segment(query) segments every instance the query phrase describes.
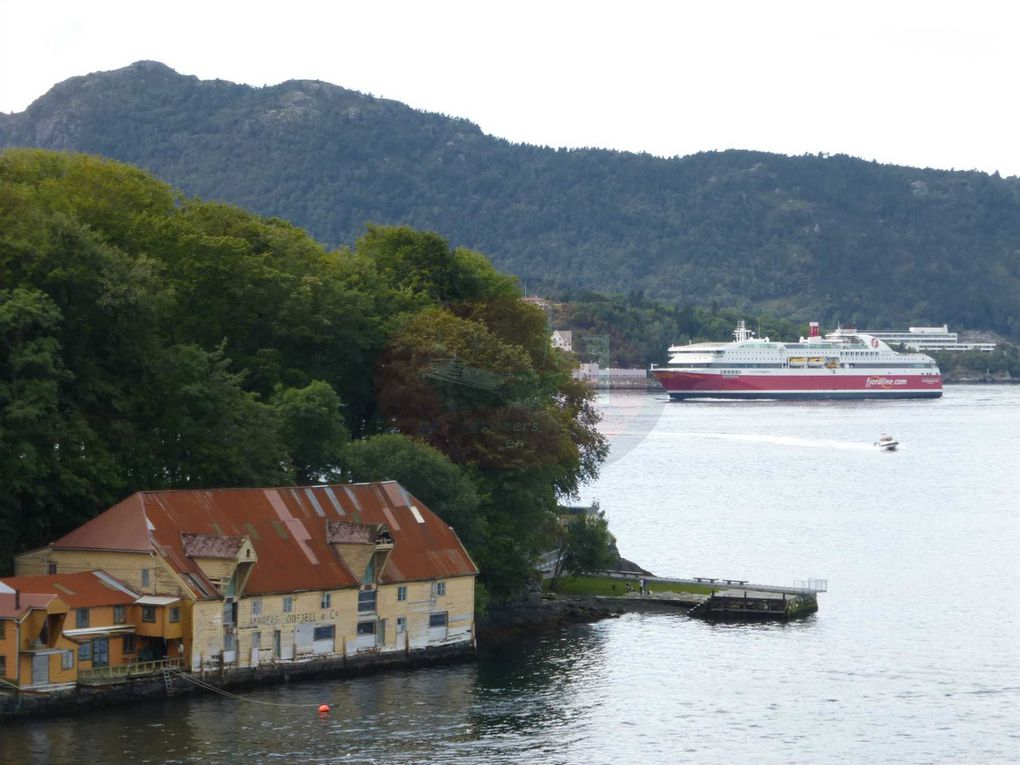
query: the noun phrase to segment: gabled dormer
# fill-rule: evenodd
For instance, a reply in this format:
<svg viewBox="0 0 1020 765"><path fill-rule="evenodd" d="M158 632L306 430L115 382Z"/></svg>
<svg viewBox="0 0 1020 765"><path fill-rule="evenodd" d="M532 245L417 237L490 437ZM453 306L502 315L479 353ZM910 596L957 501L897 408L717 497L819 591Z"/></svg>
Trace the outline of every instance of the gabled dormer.
<svg viewBox="0 0 1020 765"><path fill-rule="evenodd" d="M339 521L327 521L327 540L340 559L358 580L361 586L373 586L377 584L394 545L392 536L388 528L383 524L363 524Z"/></svg>
<svg viewBox="0 0 1020 765"><path fill-rule="evenodd" d="M28 611L28 616L22 621L21 633L23 637L23 643L22 650L52 649L57 645L57 640L61 637L69 608L64 601L54 596L45 595L21 596L26 599L34 597L37 604L32 606Z"/></svg>
<svg viewBox="0 0 1020 765"><path fill-rule="evenodd" d="M192 559L209 581L218 588L219 594L226 598L239 598L243 592L252 569L257 560L257 554L248 536L209 535L182 533L181 536L185 555Z"/></svg>

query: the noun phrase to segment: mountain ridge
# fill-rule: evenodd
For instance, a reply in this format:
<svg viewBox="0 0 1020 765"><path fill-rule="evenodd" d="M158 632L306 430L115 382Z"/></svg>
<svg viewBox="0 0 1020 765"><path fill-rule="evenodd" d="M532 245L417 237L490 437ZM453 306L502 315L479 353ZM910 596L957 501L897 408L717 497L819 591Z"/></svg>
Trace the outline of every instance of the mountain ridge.
<svg viewBox="0 0 1020 765"><path fill-rule="evenodd" d="M885 165L841 155L791 157L742 149L669 158L603 149L558 149L519 144L485 134L471 121L428 112L317 80L294 80L262 88L180 74L160 62L143 61L121 69L66 79L19 114L0 115L0 147L19 145L99 154L146 168L188 194L226 202L294 222L331 247L351 245L370 222L438 231L455 245L479 250L534 289L568 295L586 290L643 293L675 304L723 305L771 312L790 318L877 325L941 324L1020 337L1020 321L1011 308L1020 301L1020 180L970 171L948 171Z"/></svg>

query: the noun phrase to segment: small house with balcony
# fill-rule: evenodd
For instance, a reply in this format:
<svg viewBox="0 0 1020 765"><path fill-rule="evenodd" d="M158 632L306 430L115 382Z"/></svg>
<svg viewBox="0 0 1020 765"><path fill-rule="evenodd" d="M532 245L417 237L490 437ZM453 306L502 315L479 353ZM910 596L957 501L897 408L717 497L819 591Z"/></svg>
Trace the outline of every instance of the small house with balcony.
<svg viewBox="0 0 1020 765"><path fill-rule="evenodd" d="M74 651L76 646L62 634L68 612L68 604L52 593L24 592L0 579L0 686L7 688L42 689L76 682L76 669Z"/></svg>
<svg viewBox="0 0 1020 765"><path fill-rule="evenodd" d="M60 631L73 650L73 655L62 658L62 670L74 670L63 678L82 682L101 681L129 674L136 666L167 658L180 658L180 597L165 598L142 596L114 577L102 571L13 577L2 580L3 584L19 592L59 598L67 609Z"/></svg>

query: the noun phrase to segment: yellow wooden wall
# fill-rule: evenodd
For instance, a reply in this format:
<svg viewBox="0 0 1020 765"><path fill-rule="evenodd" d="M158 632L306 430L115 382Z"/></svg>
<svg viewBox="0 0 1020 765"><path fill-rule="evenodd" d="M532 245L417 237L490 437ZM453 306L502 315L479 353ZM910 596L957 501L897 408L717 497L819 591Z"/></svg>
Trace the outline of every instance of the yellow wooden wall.
<svg viewBox="0 0 1020 765"><path fill-rule="evenodd" d="M347 566L352 575L360 582L363 577L369 563L375 552L375 545L365 544L338 544L332 545Z"/></svg>
<svg viewBox="0 0 1020 765"><path fill-rule="evenodd" d="M3 635L0 639L0 656L5 657L5 671L0 674L0 678L13 682L17 675L18 665L18 624L12 619L0 620L3 626Z"/></svg>
<svg viewBox="0 0 1020 765"><path fill-rule="evenodd" d="M437 581L407 582L407 601L397 601L397 585L391 585L380 589L379 617L387 619L387 647L415 649L433 645L473 640L474 624L474 576L466 576L440 580L446 584L446 596L435 595ZM443 612L448 613L448 625L445 637L433 636L429 633L429 614ZM396 620L400 615L407 619L407 635L396 635Z"/></svg>
<svg viewBox="0 0 1020 765"><path fill-rule="evenodd" d="M19 677L18 684L22 686L37 684L33 674L33 654L23 652L32 647L40 633L48 615L44 610L32 610L21 623L18 638L20 645L15 644L19 652L17 673ZM52 646L43 649L54 653L47 653L48 673L48 684L74 683L77 678L77 645L61 635L52 642ZM73 651L70 669L63 669L62 664L63 653Z"/></svg>
<svg viewBox="0 0 1020 765"><path fill-rule="evenodd" d="M78 667L76 647L70 640L60 639L54 653L47 654L48 666L48 684L76 683ZM18 684L23 687L37 684L33 674L33 654L20 654L20 679ZM62 657L65 651L71 651L73 656L70 669L64 669Z"/></svg>
<svg viewBox="0 0 1020 765"><path fill-rule="evenodd" d="M215 584L219 586L221 590L225 590L228 581L232 577L237 566L237 559L205 558L195 558L194 560L205 575Z"/></svg>
<svg viewBox="0 0 1020 765"><path fill-rule="evenodd" d="M157 564L154 556L142 553L110 551L75 550L52 550L45 548L15 557L15 572L17 576L44 575L49 574L49 564L56 563L56 573L75 573L85 571L101 570L113 576L139 592L154 593L157 580ZM142 569L149 571L149 587L142 587Z"/></svg>
<svg viewBox="0 0 1020 765"><path fill-rule="evenodd" d="M329 655L353 654L360 642L357 631L358 621L385 621L384 641L375 650L396 651L472 641L474 629L474 576L445 579L446 595L438 596L433 581L406 582L407 600L397 601L398 585L392 584L378 587L376 613L358 613L358 589L331 591L329 608L321 608L321 591L293 593L293 609L288 613L284 612L284 595L246 596L239 601L236 625L234 629L236 650L230 665L243 667L252 666L252 652L257 634L263 662L270 660L275 630L280 632L281 660L313 658L316 654L310 649L297 644L296 635L300 625L335 626L334 640ZM191 633L185 632L186 649L190 652L190 666L196 670L204 664L208 668L218 667L223 644L223 601L200 601L195 603L191 613ZM445 611L448 615L448 629L441 631L429 630L429 615ZM406 617L407 634L397 634L397 617ZM253 614L253 602L260 600L260 614Z"/></svg>

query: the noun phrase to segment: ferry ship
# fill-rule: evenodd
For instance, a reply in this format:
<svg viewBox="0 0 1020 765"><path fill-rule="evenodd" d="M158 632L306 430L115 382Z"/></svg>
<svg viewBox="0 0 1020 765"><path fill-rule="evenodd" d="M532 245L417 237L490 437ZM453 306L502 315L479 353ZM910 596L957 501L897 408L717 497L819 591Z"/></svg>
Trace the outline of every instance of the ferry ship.
<svg viewBox="0 0 1020 765"><path fill-rule="evenodd" d="M726 343L699 343L669 347L670 361L664 366L652 365L651 371L674 400L701 398L734 399L878 399L937 398L942 395L942 376L934 360L925 354L896 352L877 337L848 328L839 328L822 337L817 322L810 322L809 336L794 343L775 342L767 338L757 338L740 320L734 333L735 341Z"/></svg>

